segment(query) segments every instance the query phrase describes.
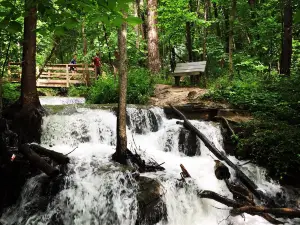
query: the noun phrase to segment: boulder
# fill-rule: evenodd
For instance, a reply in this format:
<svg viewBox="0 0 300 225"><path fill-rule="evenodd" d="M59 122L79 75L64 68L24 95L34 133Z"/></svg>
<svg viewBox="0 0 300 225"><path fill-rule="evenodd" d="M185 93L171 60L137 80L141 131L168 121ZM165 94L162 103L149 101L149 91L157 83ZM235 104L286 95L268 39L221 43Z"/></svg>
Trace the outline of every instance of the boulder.
<svg viewBox="0 0 300 225"><path fill-rule="evenodd" d="M142 176L138 177L139 189L137 197L138 205L138 213L137 218L136 225L153 225L167 218L167 213L166 206L162 198L161 189L162 187L160 183L155 179Z"/></svg>
<svg viewBox="0 0 300 225"><path fill-rule="evenodd" d="M179 136L178 147L179 151L183 153L188 156L190 156L201 155L200 146L200 141L195 134L184 128L181 128Z"/></svg>

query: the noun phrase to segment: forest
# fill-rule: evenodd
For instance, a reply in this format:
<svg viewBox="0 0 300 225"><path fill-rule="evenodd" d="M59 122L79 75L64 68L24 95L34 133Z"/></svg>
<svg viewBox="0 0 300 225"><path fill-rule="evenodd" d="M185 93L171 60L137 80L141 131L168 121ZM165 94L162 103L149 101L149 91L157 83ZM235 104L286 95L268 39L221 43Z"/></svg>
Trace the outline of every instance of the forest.
<svg viewBox="0 0 300 225"><path fill-rule="evenodd" d="M194 220L208 219L209 224L285 224L299 224L300 212L300 37L300 2L293 0L83 0L79 1L59 0L0 0L0 181L6 183L0 187L0 225L19 224L158 224L190 224ZM92 186L84 186L81 181L87 178L84 170L89 171L101 185L92 187L105 198L106 205L98 211L95 198L81 208L75 204L63 213L56 211L64 201L72 206L71 193L80 186L86 193ZM189 210L196 210L198 202L191 199L211 199L232 209L221 215L215 206L216 217L208 217L202 212L190 217L190 222L182 220ZM44 105L43 100L47 97L56 97L60 99L84 99L85 105L58 106ZM17 213L31 194L27 193L31 179L39 183L41 192L36 194L34 199L39 199L21 213ZM204 173L211 164L210 181L203 186L197 184L203 182L196 169L202 161ZM168 188L181 196L176 203L167 199ZM131 199L137 189L137 200L128 200L130 213L123 208L127 198ZM102 153L94 153L93 144L106 150ZM176 157L159 153L157 149L167 154L176 150ZM95 210L88 215L82 214L87 208ZM92 149L93 157L84 154L87 149ZM96 155L99 160L85 167ZM110 183L113 191L108 192L105 183ZM41 179L39 174L47 174L47 181ZM176 74L185 66L189 67L186 71ZM115 161L123 165L118 167L111 161ZM67 189L70 195L62 195ZM40 203L46 208L40 211ZM234 219L246 215L246 219ZM66 135L57 134L58 129ZM155 173L149 177L142 174ZM252 221L252 216L261 218ZM83 153L86 162L81 161ZM124 194L126 199L118 198ZM211 182L216 178L219 183ZM121 179L118 184L112 182ZM163 142L163 147L156 147Z"/></svg>

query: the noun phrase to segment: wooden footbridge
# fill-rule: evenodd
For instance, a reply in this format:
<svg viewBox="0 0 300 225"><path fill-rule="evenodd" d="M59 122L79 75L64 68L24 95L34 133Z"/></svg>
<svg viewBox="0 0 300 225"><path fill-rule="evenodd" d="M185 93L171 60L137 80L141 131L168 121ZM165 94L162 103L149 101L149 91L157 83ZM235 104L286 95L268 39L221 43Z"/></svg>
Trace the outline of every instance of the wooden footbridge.
<svg viewBox="0 0 300 225"><path fill-rule="evenodd" d="M89 84L93 80L95 80L96 76L95 71L93 65L77 64L49 64L51 65L46 65L41 73L39 68L37 66L37 75L36 73L37 78L36 82L38 87L70 87L70 85L79 84ZM21 82L21 63L9 63L8 68L8 76L5 80L8 82L16 83ZM75 70L73 72L69 69L74 66Z"/></svg>

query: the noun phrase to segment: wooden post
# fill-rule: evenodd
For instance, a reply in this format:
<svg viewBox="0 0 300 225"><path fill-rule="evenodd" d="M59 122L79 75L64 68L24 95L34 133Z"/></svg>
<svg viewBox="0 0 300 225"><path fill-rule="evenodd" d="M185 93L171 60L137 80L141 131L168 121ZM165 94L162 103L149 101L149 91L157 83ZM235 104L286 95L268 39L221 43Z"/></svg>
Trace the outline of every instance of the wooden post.
<svg viewBox="0 0 300 225"><path fill-rule="evenodd" d="M66 86L69 87L69 75L68 64L66 64Z"/></svg>
<svg viewBox="0 0 300 225"><path fill-rule="evenodd" d="M11 75L10 62L8 62L8 76L9 74L8 80L11 81Z"/></svg>
<svg viewBox="0 0 300 225"><path fill-rule="evenodd" d="M48 81L50 81L50 77L51 75L50 70L48 70Z"/></svg>

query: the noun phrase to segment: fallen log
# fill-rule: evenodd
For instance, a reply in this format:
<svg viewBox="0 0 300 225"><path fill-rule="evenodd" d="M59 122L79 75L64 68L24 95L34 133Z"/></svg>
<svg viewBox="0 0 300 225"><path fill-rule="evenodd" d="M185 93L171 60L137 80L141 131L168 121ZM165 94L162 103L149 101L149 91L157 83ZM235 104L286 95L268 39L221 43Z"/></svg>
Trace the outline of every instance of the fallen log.
<svg viewBox="0 0 300 225"><path fill-rule="evenodd" d="M236 192L235 194L236 191L240 197L244 197L243 201L243 202L232 200L215 192L207 190L197 190L197 194L199 198L206 198L214 200L229 207L233 208L230 212L231 217L232 216L236 216L242 214L243 212L244 211L240 209L244 209L245 213L247 213L251 215L256 215L260 216L269 222L273 224L283 224L283 222L276 219L271 216L266 212L267 210L259 212L258 212L254 210L245 210L250 208L246 208L248 207L256 207L260 208L261 207L255 205L253 198L251 200L251 194L247 189L237 185L236 186L232 185L235 188L230 188L231 185L227 179L225 179L226 184L229 189L235 196ZM185 167L181 164L180 166L183 172L180 174L185 173L189 174ZM289 209L284 209L288 211L290 210L293 211L297 211L299 210ZM243 192L246 194L245 196L242 194ZM239 210L237 211L234 210Z"/></svg>
<svg viewBox="0 0 300 225"><path fill-rule="evenodd" d="M230 211L230 214L233 216L239 215L243 213L254 214L268 213L278 217L298 218L300 218L300 210L293 209L289 208L269 208L261 206L245 206L241 207L235 208Z"/></svg>
<svg viewBox="0 0 300 225"><path fill-rule="evenodd" d="M228 166L229 166L235 170L237 176L246 187L259 199L269 200L269 198L263 194L259 189L258 191L258 186L250 179L232 162L227 158L225 154L218 150L214 144L202 133L195 127L194 127L188 119L177 109L174 106L170 105L170 106L179 117L183 120L184 120L184 124L185 128L193 132L202 140L205 145L219 160L224 161L226 162Z"/></svg>
<svg viewBox="0 0 300 225"><path fill-rule="evenodd" d="M53 151L43 147L36 144L31 144L30 147L33 151L40 155L43 155L48 157L53 160L59 164L68 164L70 160L69 157L65 156L64 154Z"/></svg>
<svg viewBox="0 0 300 225"><path fill-rule="evenodd" d="M50 165L36 153L32 150L28 144L24 144L20 146L19 150L28 160L33 166L39 169L49 176L50 177L55 177L59 175L59 171L58 169L53 167Z"/></svg>

